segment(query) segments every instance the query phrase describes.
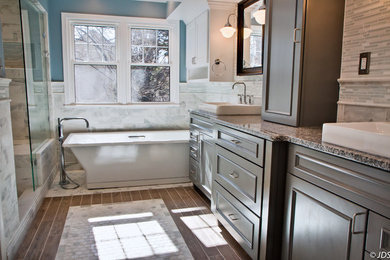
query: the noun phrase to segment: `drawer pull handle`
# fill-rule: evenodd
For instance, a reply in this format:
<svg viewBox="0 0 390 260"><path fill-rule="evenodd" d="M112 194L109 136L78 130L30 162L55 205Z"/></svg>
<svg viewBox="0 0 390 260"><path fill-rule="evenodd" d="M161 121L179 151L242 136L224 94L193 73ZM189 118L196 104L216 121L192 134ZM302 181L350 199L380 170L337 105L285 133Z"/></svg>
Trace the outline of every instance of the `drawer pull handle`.
<svg viewBox="0 0 390 260"><path fill-rule="evenodd" d="M379 246L381 250L385 250L389 251L390 249L389 245L390 239L390 231L383 227L381 228L380 245L381 246Z"/></svg>
<svg viewBox="0 0 390 260"><path fill-rule="evenodd" d="M195 174L195 170L191 169L193 170L190 170L190 174Z"/></svg>
<svg viewBox="0 0 390 260"><path fill-rule="evenodd" d="M230 177L236 179L239 177L239 174L235 172L233 172L229 174Z"/></svg>
<svg viewBox="0 0 390 260"><path fill-rule="evenodd" d="M236 215L232 213L233 214L228 214L229 218L233 221L235 221L239 220L238 216L237 218Z"/></svg>
<svg viewBox="0 0 390 260"><path fill-rule="evenodd" d="M193 133L190 133L190 139L196 141L197 143L198 139L198 135Z"/></svg>
<svg viewBox="0 0 390 260"><path fill-rule="evenodd" d="M359 212L361 213L356 213L353 215L352 224L352 234L357 234L364 233L365 230L364 229L361 231L356 231L355 229L356 217L360 215L364 215L367 213L363 212Z"/></svg>
<svg viewBox="0 0 390 260"><path fill-rule="evenodd" d="M232 139L231 142L237 145L241 143L241 141L234 139Z"/></svg>
<svg viewBox="0 0 390 260"><path fill-rule="evenodd" d="M197 158L198 156L197 149L196 149L192 147L191 146L190 151L191 155Z"/></svg>
<svg viewBox="0 0 390 260"><path fill-rule="evenodd" d="M293 32L293 42L296 43L301 43L299 42L301 41L297 40L297 36L296 35L297 31L298 31L302 30L299 28L295 28Z"/></svg>

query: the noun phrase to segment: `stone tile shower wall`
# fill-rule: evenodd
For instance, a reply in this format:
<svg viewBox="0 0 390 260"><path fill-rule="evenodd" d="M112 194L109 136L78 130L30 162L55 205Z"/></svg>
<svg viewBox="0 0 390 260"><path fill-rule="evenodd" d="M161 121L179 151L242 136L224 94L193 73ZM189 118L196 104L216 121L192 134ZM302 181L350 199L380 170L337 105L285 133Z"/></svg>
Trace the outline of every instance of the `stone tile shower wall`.
<svg viewBox="0 0 390 260"><path fill-rule="evenodd" d="M343 55L342 60L341 77L339 81L340 89L338 107L338 121L342 122L357 121L390 121L390 0L346 0L345 20L344 24ZM366 75L358 75L359 55L362 52L371 52L370 74Z"/></svg>
<svg viewBox="0 0 390 260"><path fill-rule="evenodd" d="M2 254L0 258L5 257L6 250L11 240L13 235L17 229L19 224L19 219L18 200L16 187L15 166L13 152L12 133L11 122L10 103L8 97L0 97L0 166L1 164L0 171L0 241Z"/></svg>
<svg viewBox="0 0 390 260"><path fill-rule="evenodd" d="M2 22L2 33L4 52L6 74L6 78L12 79L9 90L11 102L12 131L15 140L24 140L28 139L28 125L26 101L23 52L21 25L20 18L19 1L13 0L0 0L0 14Z"/></svg>

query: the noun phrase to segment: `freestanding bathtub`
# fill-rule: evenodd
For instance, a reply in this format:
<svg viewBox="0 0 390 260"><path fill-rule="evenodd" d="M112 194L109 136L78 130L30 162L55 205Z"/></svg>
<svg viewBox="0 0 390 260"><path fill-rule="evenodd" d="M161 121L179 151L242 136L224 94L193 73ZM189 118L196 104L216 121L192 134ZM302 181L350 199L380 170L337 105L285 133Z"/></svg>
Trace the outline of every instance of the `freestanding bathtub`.
<svg viewBox="0 0 390 260"><path fill-rule="evenodd" d="M142 131L120 132L82 133L73 133L68 136L62 146L70 148L86 172L86 183L88 189L131 186L174 183L189 181L189 130L170 130L168 131Z"/></svg>

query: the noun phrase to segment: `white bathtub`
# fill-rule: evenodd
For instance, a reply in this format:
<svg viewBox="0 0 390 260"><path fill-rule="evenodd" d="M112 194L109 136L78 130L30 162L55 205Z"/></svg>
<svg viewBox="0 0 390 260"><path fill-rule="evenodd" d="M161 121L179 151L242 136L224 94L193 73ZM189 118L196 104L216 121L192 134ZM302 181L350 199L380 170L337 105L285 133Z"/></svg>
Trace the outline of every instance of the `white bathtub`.
<svg viewBox="0 0 390 260"><path fill-rule="evenodd" d="M120 132L84 133L72 133L66 139L63 146L70 148L86 172L87 189L131 186L173 183L184 182L189 181L189 130L170 130L168 131L142 131Z"/></svg>

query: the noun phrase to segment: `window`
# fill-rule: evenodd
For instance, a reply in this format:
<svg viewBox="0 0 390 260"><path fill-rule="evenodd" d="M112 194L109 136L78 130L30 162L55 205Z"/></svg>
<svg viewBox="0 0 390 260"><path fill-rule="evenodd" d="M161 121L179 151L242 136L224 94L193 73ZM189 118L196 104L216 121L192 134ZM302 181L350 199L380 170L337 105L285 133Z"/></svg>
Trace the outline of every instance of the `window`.
<svg viewBox="0 0 390 260"><path fill-rule="evenodd" d="M179 54L178 47L178 22L158 19L127 17L63 13L62 17L63 29L63 50L65 93L65 104L145 104L178 103L178 58Z"/></svg>
<svg viewBox="0 0 390 260"><path fill-rule="evenodd" d="M131 39L130 43L131 47L131 72L132 102L169 102L170 98L170 85L169 46L169 30L163 30L151 29L131 28Z"/></svg>

